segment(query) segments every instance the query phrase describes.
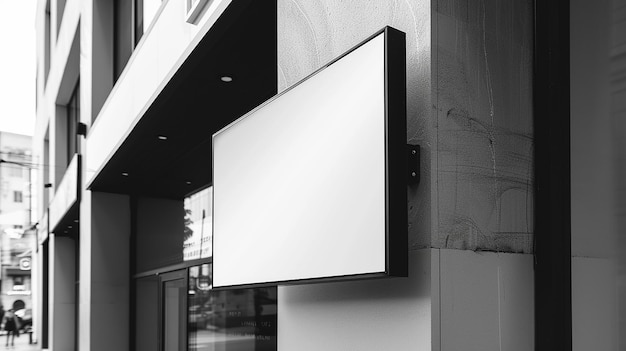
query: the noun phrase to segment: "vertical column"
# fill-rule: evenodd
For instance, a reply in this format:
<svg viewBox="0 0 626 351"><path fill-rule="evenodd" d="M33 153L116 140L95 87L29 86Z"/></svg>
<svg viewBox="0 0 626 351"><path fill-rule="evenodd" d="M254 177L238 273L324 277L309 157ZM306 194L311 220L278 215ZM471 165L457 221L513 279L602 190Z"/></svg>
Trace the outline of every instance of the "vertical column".
<svg viewBox="0 0 626 351"><path fill-rule="evenodd" d="M38 254L33 255L33 282L36 283L33 287L33 323L34 333L33 338L43 349L47 348L47 335L44 337L44 326L47 324L43 322L44 318L47 320L47 312L44 313L44 306L47 306L47 278L48 274L47 267L47 244L41 244L37 243L38 249Z"/></svg>
<svg viewBox="0 0 626 351"><path fill-rule="evenodd" d="M626 83L626 69L619 69L626 67L626 33L623 29L626 25L626 0L612 0L612 19L611 68L611 85L612 145L614 153L613 162L615 166L613 170L614 180L613 188L615 189L614 201L615 207L614 213L615 217L615 224L614 233L616 245L616 256L615 260L616 270L616 302L619 307L616 326L618 333L618 348L626 349L626 333L620 332L626 330L626 236L618 233L626 233L626 132Z"/></svg>
<svg viewBox="0 0 626 351"><path fill-rule="evenodd" d="M617 227L615 222L616 180L613 170L615 150L610 137L616 126L611 115L611 67L610 63L611 29L610 17L612 5L610 0L589 2L578 0L569 2L570 117L571 203L571 268L572 350L600 349L605 350L617 350L619 334L617 316L618 306L615 283L616 271L615 258L617 243Z"/></svg>
<svg viewBox="0 0 626 351"><path fill-rule="evenodd" d="M129 266L130 218L129 196L123 195L84 191L81 203L80 280L80 311L79 321L81 330L79 337L79 349L95 351L103 350L129 350Z"/></svg>
<svg viewBox="0 0 626 351"><path fill-rule="evenodd" d="M51 350L60 351L68 350L75 351L75 332L76 328L75 311L76 306L75 289L76 252L74 239L66 237L59 237L53 234L49 237L49 248L50 252L49 259L50 278L49 283L49 299L50 303L49 310L49 346Z"/></svg>

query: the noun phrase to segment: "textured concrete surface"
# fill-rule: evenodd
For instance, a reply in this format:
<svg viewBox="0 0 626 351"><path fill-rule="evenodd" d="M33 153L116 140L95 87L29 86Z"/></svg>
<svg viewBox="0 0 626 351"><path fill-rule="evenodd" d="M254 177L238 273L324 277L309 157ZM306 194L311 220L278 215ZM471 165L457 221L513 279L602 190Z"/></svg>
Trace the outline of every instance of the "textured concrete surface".
<svg viewBox="0 0 626 351"><path fill-rule="evenodd" d="M439 0L436 12L436 45L434 95L437 119L437 160L438 231L433 238L433 247L532 253L533 202L532 67L532 1L472 0Z"/></svg>
<svg viewBox="0 0 626 351"><path fill-rule="evenodd" d="M285 89L387 24L407 33L407 141L422 145L422 181L418 188L409 190L409 234L411 248L427 247L532 253L533 210L532 61L532 1L470 0L438 0L432 1L420 0L388 1L278 0L279 89Z"/></svg>

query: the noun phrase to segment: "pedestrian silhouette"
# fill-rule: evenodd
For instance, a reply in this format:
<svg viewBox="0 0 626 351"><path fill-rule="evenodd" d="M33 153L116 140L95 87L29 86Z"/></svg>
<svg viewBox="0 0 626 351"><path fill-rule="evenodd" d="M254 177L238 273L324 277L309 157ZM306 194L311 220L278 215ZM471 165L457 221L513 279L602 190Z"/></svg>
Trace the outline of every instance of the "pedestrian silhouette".
<svg viewBox="0 0 626 351"><path fill-rule="evenodd" d="M6 346L9 347L9 340L12 347L14 344L14 339L16 335L19 337L19 322L12 308L5 313L3 320L4 324L4 329L7 333Z"/></svg>

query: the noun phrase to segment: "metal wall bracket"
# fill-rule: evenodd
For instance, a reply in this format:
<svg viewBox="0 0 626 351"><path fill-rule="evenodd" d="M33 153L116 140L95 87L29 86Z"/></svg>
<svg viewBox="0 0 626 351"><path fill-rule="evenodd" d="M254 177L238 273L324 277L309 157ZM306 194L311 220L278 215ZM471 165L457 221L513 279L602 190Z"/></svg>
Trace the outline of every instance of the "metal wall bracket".
<svg viewBox="0 0 626 351"><path fill-rule="evenodd" d="M407 177L407 182L409 186L419 184L420 180L420 145L415 145L407 144L406 151L407 149L407 168L408 172Z"/></svg>
<svg viewBox="0 0 626 351"><path fill-rule="evenodd" d="M77 135L82 135L80 136L86 137L87 131L87 125L81 122L78 122L77 125Z"/></svg>

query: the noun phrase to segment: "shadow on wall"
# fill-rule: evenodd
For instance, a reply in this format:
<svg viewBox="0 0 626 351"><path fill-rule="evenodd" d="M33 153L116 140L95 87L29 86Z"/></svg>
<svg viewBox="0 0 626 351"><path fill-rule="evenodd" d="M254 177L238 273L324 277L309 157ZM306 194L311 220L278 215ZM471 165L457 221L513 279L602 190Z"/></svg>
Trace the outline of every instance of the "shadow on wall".
<svg viewBox="0 0 626 351"><path fill-rule="evenodd" d="M278 294L279 304L278 322L279 330L279 349L318 350L406 350L431 349L431 285L430 280L431 258L431 250L414 250L409 253L409 278L397 278L279 287Z"/></svg>

